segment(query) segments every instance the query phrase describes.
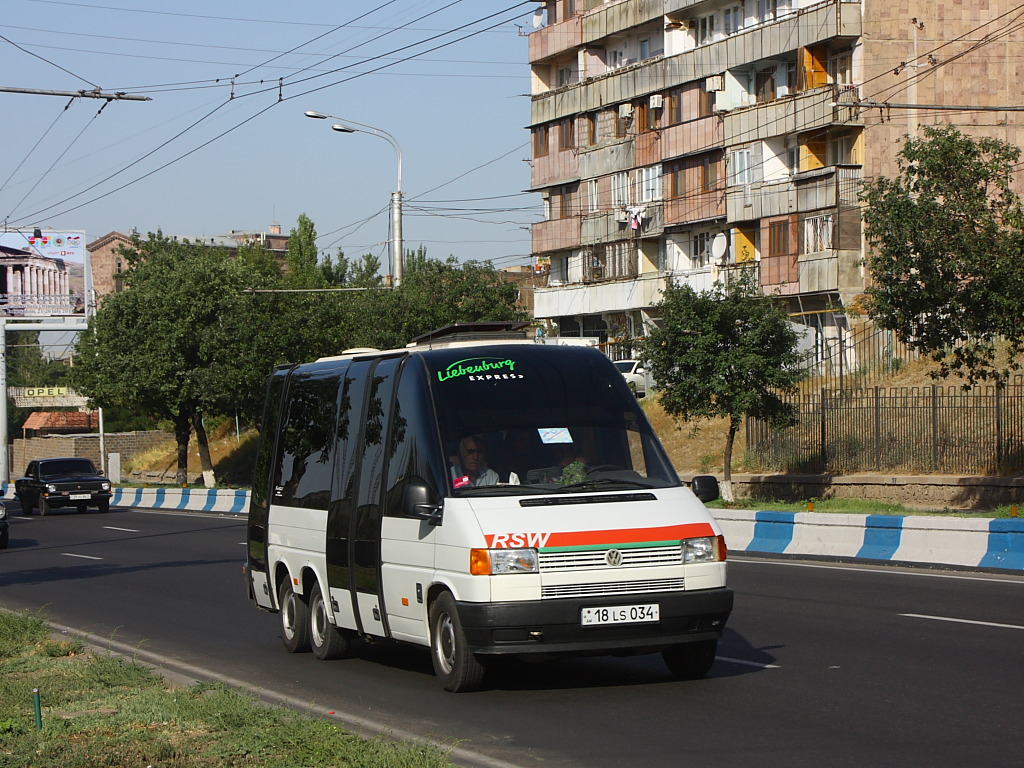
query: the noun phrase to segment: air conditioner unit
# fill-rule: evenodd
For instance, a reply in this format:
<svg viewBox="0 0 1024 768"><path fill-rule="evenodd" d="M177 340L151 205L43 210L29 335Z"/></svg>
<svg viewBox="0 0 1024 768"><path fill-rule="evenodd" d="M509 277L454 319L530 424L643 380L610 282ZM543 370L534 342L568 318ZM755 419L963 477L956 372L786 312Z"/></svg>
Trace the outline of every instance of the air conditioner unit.
<svg viewBox="0 0 1024 768"><path fill-rule="evenodd" d="M615 212L615 221L619 223L628 223L629 221L630 215L628 211L624 209L620 209Z"/></svg>
<svg viewBox="0 0 1024 768"><path fill-rule="evenodd" d="M704 87L706 92L718 92L724 90L724 75L719 74L719 75L710 76L705 79Z"/></svg>
<svg viewBox="0 0 1024 768"><path fill-rule="evenodd" d="M633 113L633 105L630 103L621 103L618 108L618 114L620 119L627 119L631 117Z"/></svg>
<svg viewBox="0 0 1024 768"><path fill-rule="evenodd" d="M659 94L649 96L649 107L652 109L659 109L663 107L663 96Z"/></svg>

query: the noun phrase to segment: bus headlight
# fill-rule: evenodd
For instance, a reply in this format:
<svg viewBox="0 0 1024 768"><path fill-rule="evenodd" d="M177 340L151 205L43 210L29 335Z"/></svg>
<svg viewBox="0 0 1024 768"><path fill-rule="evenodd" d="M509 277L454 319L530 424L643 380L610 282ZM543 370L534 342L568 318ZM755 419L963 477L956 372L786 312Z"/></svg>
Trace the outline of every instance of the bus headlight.
<svg viewBox="0 0 1024 768"><path fill-rule="evenodd" d="M470 549L470 573L474 575L495 575L517 573L537 573L538 569L537 551L531 548L517 549Z"/></svg>
<svg viewBox="0 0 1024 768"><path fill-rule="evenodd" d="M682 562L686 564L725 561L727 552L723 535L722 536L702 537L682 540Z"/></svg>

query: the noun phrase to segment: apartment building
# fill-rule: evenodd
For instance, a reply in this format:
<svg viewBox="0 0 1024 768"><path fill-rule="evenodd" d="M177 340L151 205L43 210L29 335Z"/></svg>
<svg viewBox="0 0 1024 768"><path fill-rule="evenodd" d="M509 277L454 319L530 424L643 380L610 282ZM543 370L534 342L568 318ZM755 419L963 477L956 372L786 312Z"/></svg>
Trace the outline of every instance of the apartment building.
<svg viewBox="0 0 1024 768"><path fill-rule="evenodd" d="M955 124L968 132L1024 144L1019 113L965 108L1011 105L1020 101L1018 9L1008 0L948 0L939 4L916 0L549 0L538 4L535 30L530 33L532 165L531 188L544 198L544 219L531 228L535 269L547 272L547 285L535 291L535 316L556 324L562 335L597 336L613 343L641 335L658 320L655 307L669 278L703 291L741 269L756 270L763 291L784 297L794 321L804 325L819 357L839 355L855 366L855 351L844 346L867 281L858 192L862 178L896 174L895 159L903 136L929 124Z"/></svg>
<svg viewBox="0 0 1024 768"><path fill-rule="evenodd" d="M134 238L141 235L136 229L132 228L128 235L113 230L87 244L92 269L93 285L97 298L124 290L120 274L127 266L121 251L121 247L131 247ZM231 230L228 234L211 236L204 235L194 236L166 235L172 239L189 241L226 249L233 254L244 243L258 243L281 261L285 260L289 235L281 233L281 225L271 224L268 231L258 230Z"/></svg>

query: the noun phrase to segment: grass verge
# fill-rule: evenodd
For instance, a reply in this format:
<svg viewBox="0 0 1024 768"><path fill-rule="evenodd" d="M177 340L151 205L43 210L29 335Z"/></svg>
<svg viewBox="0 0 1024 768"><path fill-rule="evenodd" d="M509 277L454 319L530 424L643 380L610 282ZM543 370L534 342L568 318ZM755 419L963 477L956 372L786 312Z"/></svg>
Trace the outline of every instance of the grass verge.
<svg viewBox="0 0 1024 768"><path fill-rule="evenodd" d="M432 768L451 765L445 751L435 745L396 742L382 738L366 740L328 721L282 708L264 706L253 698L216 684L171 687L149 668L132 660L89 650L78 641L53 639L45 618L37 614L0 612L0 766L7 768L94 768L132 766L159 768L300 768L306 766L343 766L355 768ZM40 690L42 729L37 729L33 689Z"/></svg>
<svg viewBox="0 0 1024 768"><path fill-rule="evenodd" d="M774 511L856 514L875 515L927 516L945 516L971 518L1009 518L1013 516L1011 507L1007 505L980 511L945 508L940 510L911 508L896 504L876 500L852 498L838 498L823 500L808 500L813 502L813 510L808 510L808 501L794 502L783 502L753 498L741 498L728 503L720 500L709 503L708 507L713 509L717 508ZM1024 515L1024 510L1020 510L1017 515Z"/></svg>

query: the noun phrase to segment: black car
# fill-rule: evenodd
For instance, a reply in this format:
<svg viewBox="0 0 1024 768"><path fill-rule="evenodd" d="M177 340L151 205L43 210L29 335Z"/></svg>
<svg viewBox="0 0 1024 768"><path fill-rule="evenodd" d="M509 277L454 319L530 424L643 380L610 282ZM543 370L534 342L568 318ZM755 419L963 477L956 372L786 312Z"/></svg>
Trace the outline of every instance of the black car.
<svg viewBox="0 0 1024 768"><path fill-rule="evenodd" d="M22 514L30 514L33 508L38 506L41 515L46 515L51 509L69 506L75 507L80 511L85 511L90 505L102 512L108 511L111 495L111 482L101 475L89 459L70 457L33 460L27 466L25 475L15 481L15 496L21 504Z"/></svg>
<svg viewBox="0 0 1024 768"><path fill-rule="evenodd" d="M2 502L0 502L0 549L4 549L8 547L9 539L9 523L7 519L7 514L6 509Z"/></svg>

